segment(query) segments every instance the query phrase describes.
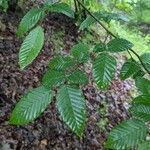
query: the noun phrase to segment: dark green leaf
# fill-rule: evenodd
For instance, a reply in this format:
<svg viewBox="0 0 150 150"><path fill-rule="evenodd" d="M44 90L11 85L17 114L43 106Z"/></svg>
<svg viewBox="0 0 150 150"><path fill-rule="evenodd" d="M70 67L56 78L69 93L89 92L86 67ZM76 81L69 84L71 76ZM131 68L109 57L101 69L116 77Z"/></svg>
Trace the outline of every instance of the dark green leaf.
<svg viewBox="0 0 150 150"><path fill-rule="evenodd" d="M133 75L133 79L135 79L139 77L143 77L145 74L145 73L141 68L138 72Z"/></svg>
<svg viewBox="0 0 150 150"><path fill-rule="evenodd" d="M106 89L107 88L114 77L114 75L116 67L117 64L115 59L111 56L106 53L103 53L99 55L98 56L96 59L93 63L93 75L96 82L99 88L104 89Z"/></svg>
<svg viewBox="0 0 150 150"><path fill-rule="evenodd" d="M125 150L130 148L134 148L138 143L146 139L147 130L148 130L144 123L144 122L141 121L136 119L129 119L131 120L124 121L113 129L109 135L106 143L106 147L111 149L118 150Z"/></svg>
<svg viewBox="0 0 150 150"><path fill-rule="evenodd" d="M74 64L73 59L69 57L66 57L58 56L54 58L50 61L49 66L49 68L55 70L64 70L73 66Z"/></svg>
<svg viewBox="0 0 150 150"><path fill-rule="evenodd" d="M48 70L48 71L44 76L42 80L43 85L46 87L51 89L53 86L58 86L62 83L64 82L65 78L65 76L64 71L50 70Z"/></svg>
<svg viewBox="0 0 150 150"><path fill-rule="evenodd" d="M75 45L71 50L71 52L75 59L78 59L76 60L80 63L83 63L87 61L89 58L89 54L88 50L89 50L88 46L82 43L79 43Z"/></svg>
<svg viewBox="0 0 150 150"><path fill-rule="evenodd" d="M134 116L145 121L150 121L150 95L143 95L139 96L133 100L133 104L131 108L130 109L130 110L133 115Z"/></svg>
<svg viewBox="0 0 150 150"><path fill-rule="evenodd" d="M77 70L73 72L68 78L69 83L74 84L80 84L83 85L81 84L86 85L88 83L88 79L86 75L81 71L79 70Z"/></svg>
<svg viewBox="0 0 150 150"><path fill-rule="evenodd" d="M144 94L146 95L141 95L135 98L134 97L133 104L139 104L150 105L150 94Z"/></svg>
<svg viewBox="0 0 150 150"><path fill-rule="evenodd" d="M124 80L130 77L138 72L140 68L139 64L137 62L130 60L128 60L128 61L124 63L121 69L120 76L121 79Z"/></svg>
<svg viewBox="0 0 150 150"><path fill-rule="evenodd" d="M125 39L120 38L116 38L112 40L107 44L107 47L108 51L113 52L120 52L125 51L133 47L133 44Z"/></svg>
<svg viewBox="0 0 150 150"><path fill-rule="evenodd" d="M39 116L47 107L50 104L51 100L51 92L42 86L35 89L31 90L22 98L21 99L17 104L11 115L10 122L11 124L20 125L27 124L31 122Z"/></svg>
<svg viewBox="0 0 150 150"><path fill-rule="evenodd" d="M96 52L102 52L106 51L106 45L104 43L100 43L95 46L93 51Z"/></svg>
<svg viewBox="0 0 150 150"><path fill-rule="evenodd" d="M150 53L145 53L139 57L141 57L141 59L149 71L150 71Z"/></svg>
<svg viewBox="0 0 150 150"><path fill-rule="evenodd" d="M64 86L59 89L57 97L57 107L61 116L66 124L70 127L72 131L76 133L78 136L82 136L85 127L86 115L86 107L84 98L81 90L79 89L74 88L69 86Z"/></svg>
<svg viewBox="0 0 150 150"><path fill-rule="evenodd" d="M150 80L146 79L147 78L138 77L138 79L137 77L135 81L136 85L136 86L141 93L146 94L150 94Z"/></svg>

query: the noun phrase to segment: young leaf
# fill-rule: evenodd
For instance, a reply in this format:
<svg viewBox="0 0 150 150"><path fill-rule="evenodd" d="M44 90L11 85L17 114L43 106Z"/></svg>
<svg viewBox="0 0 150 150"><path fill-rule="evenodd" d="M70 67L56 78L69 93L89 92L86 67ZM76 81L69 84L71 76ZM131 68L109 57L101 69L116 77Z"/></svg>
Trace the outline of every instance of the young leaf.
<svg viewBox="0 0 150 150"><path fill-rule="evenodd" d="M39 26L37 27L30 32L29 34L25 39L21 46L19 53L19 62L21 69L23 69L33 61L38 55L43 46L44 40L44 33L42 27Z"/></svg>
<svg viewBox="0 0 150 150"><path fill-rule="evenodd" d="M116 38L114 39L109 42L108 41L107 47L108 51L113 52L120 52L125 51L133 47L133 44L125 39L120 38Z"/></svg>
<svg viewBox="0 0 150 150"><path fill-rule="evenodd" d="M138 150L150 150L150 141L146 141L142 142L140 145L139 143Z"/></svg>
<svg viewBox="0 0 150 150"><path fill-rule="evenodd" d="M30 10L22 19L19 25L19 27L17 33L18 36L21 37L27 32L35 26L39 21L45 17L45 13L44 9L40 8L34 8Z"/></svg>
<svg viewBox="0 0 150 150"><path fill-rule="evenodd" d="M64 86L59 89L57 97L57 107L61 116L64 121L71 129L74 132L79 136L82 136L84 130L86 117L86 107L84 98L81 90L79 89L74 88L69 86Z"/></svg>
<svg viewBox="0 0 150 150"><path fill-rule="evenodd" d="M50 69L59 70L64 70L73 66L74 64L73 59L69 57L66 57L58 56L54 58L50 61L49 66Z"/></svg>
<svg viewBox="0 0 150 150"><path fill-rule="evenodd" d="M138 77L138 79L137 77L135 81L136 85L136 86L141 93L146 94L150 94L150 80L146 79L147 78Z"/></svg>
<svg viewBox="0 0 150 150"><path fill-rule="evenodd" d="M78 84L83 85L81 84L86 85L88 83L88 79L86 75L81 71L79 70L77 70L73 72L68 78L69 83L74 84Z"/></svg>
<svg viewBox="0 0 150 150"><path fill-rule="evenodd" d="M150 71L150 53L145 53L139 57L141 57L141 59L149 71Z"/></svg>
<svg viewBox="0 0 150 150"><path fill-rule="evenodd" d="M96 21L93 17L89 16L81 23L79 30L83 30L89 27L95 23L96 23ZM97 12L93 14L96 18L99 18L99 14Z"/></svg>
<svg viewBox="0 0 150 150"><path fill-rule="evenodd" d="M108 23L112 20L123 20L125 19L117 14L113 13L110 13L105 11L103 12L97 12L93 13L93 16L99 20L103 20ZM83 30L89 27L97 22L93 17L89 15L81 24L80 26L80 30Z"/></svg>
<svg viewBox="0 0 150 150"><path fill-rule="evenodd" d="M133 104L131 108L130 109L130 110L133 115L134 116L145 121L150 121L150 95L143 95L138 97L133 100Z"/></svg>
<svg viewBox="0 0 150 150"><path fill-rule="evenodd" d="M88 50L89 50L88 46L82 43L80 43L76 44L71 50L71 53L74 57L79 63L83 63L87 61L89 57L89 55Z"/></svg>
<svg viewBox="0 0 150 150"><path fill-rule="evenodd" d="M140 142L146 139L147 130L148 130L144 123L144 122L141 121L136 119L132 119L124 121L113 129L109 135L106 143L106 147L112 149L116 150L133 148L135 146Z"/></svg>
<svg viewBox="0 0 150 150"><path fill-rule="evenodd" d="M48 70L48 71L44 76L42 80L43 85L46 87L50 89L54 86L57 86L61 84L65 79L65 75L63 71L52 70Z"/></svg>
<svg viewBox="0 0 150 150"><path fill-rule="evenodd" d="M130 77L138 72L140 68L139 64L134 61L130 60L128 60L128 61L124 63L121 69L120 76L122 80L124 80Z"/></svg>
<svg viewBox="0 0 150 150"><path fill-rule="evenodd" d="M114 76L115 71L116 67L117 64L115 59L111 56L106 53L103 53L99 55L98 56L96 59L93 63L93 75L96 82L99 88L104 89L104 90L108 87Z"/></svg>
<svg viewBox="0 0 150 150"><path fill-rule="evenodd" d="M74 12L70 7L70 6L65 3L55 3L55 4L48 6L48 10L51 12L61 13L71 18L74 18Z"/></svg>
<svg viewBox="0 0 150 150"><path fill-rule="evenodd" d="M39 116L47 107L50 104L51 100L51 92L42 86L31 90L22 98L21 99L17 104L11 115L10 119L10 123L13 124L18 125L22 125L27 124L31 122Z"/></svg>

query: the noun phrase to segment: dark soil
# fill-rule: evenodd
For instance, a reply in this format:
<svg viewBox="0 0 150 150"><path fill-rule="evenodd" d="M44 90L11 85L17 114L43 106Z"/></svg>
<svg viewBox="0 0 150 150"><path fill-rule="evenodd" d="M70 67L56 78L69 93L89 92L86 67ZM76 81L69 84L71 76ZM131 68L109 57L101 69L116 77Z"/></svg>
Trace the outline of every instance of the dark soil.
<svg viewBox="0 0 150 150"><path fill-rule="evenodd" d="M111 86L107 92L97 90L96 86L93 84L92 80L83 90L86 100L88 112L87 126L85 132L85 134L82 139L80 139L72 133L64 123L59 119L59 115L57 111L54 103L34 122L28 125L24 126L15 126L9 125L8 121L12 110L17 102L20 98L27 90L39 86L42 76L42 74L46 71L48 63L54 54L54 49L52 42L48 38L52 32L63 29L65 30L64 43L64 51L68 51L77 40L78 35L77 28L74 24L72 20L62 15L54 14L49 15L43 25L45 27L46 39L45 44L41 53L35 61L28 67L23 71L20 70L18 63L18 54L19 48L21 44L21 40L17 39L15 34L19 19L18 15L14 14L15 13L5 15L1 13L0 21L5 25L3 31L0 31L0 150L104 150L104 143L108 134L112 127L126 118L129 117L127 111L128 106L127 103L130 98L130 92L132 88L132 81L125 81L123 82L118 79L117 75ZM108 110L107 114L102 114L98 112L99 107L105 107L104 102L106 102ZM97 123L102 121L107 118L108 120L104 130L100 129ZM90 65L89 68L87 66L87 73L89 74L89 78L91 78ZM118 65L118 72L120 67L121 62ZM122 56L116 56L120 58Z"/></svg>

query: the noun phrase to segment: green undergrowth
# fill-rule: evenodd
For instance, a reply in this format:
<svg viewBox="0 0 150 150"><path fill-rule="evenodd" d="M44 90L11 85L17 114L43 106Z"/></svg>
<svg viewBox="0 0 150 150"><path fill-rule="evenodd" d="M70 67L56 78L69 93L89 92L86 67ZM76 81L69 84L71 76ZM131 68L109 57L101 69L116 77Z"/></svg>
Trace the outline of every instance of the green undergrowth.
<svg viewBox="0 0 150 150"><path fill-rule="evenodd" d="M114 23L110 26L112 26L111 29L112 30L117 33L120 37L125 38L126 38L131 42L135 45L134 46L133 49L140 55L146 52L150 52L150 35L148 34L146 35L141 32L136 28L135 30L135 28L133 29L128 28L126 25L122 25L119 23Z"/></svg>

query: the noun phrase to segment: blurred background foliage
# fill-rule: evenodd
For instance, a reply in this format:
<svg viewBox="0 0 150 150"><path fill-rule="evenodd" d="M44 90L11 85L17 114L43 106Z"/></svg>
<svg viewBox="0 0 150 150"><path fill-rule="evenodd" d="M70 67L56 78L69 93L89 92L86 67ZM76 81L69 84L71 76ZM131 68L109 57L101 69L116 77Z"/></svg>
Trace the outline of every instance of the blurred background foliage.
<svg viewBox="0 0 150 150"><path fill-rule="evenodd" d="M117 35L118 35L123 38L125 38L132 42L135 45L134 48L139 54L150 51L150 0L79 0L92 12L103 12L103 14L108 13L114 13L118 15L119 14L121 18L120 22L112 20L106 23L105 21L103 22L111 31ZM101 39L97 38L96 34L96 38L92 36L88 35L85 36L88 36L85 42L90 43L92 44L92 40L95 43L100 42L95 40L102 40L107 36L105 31L96 24L94 25L96 26L91 26L92 30L95 30L97 34L99 34ZM13 3L18 3L19 6L24 5L22 4L26 1L22 0L0 0L0 8L1 8L6 12L12 4ZM75 6L75 1L73 0L42 0L49 3L62 2L64 2L68 4L73 7ZM78 19L78 25L82 24L81 23L85 18L83 20ZM34 1L40 1L38 0L31 0Z"/></svg>
<svg viewBox="0 0 150 150"><path fill-rule="evenodd" d="M123 38L125 38L132 42L135 46L134 47L137 53L142 54L142 53L150 51L150 0L81 0L91 12L104 11L111 13L115 13L120 15L123 19L123 21L111 21L107 24L106 24L108 28L116 34ZM95 29L98 34L102 35L101 38L103 38L104 33L102 32L106 32L101 28L97 28L97 26L95 23ZM63 0L63 2L65 2L73 6L74 2L70 0ZM87 34L85 40L89 39L90 41L86 41L90 43L91 43L91 41L92 36L88 36ZM92 29L94 30L94 28L92 25ZM96 37L94 40L97 39ZM92 41L95 42L96 44L96 41Z"/></svg>

